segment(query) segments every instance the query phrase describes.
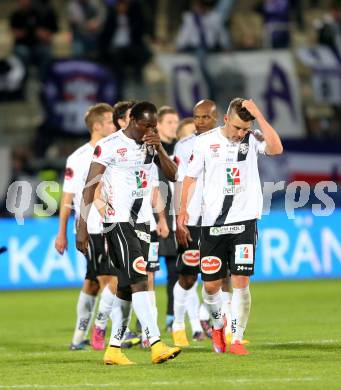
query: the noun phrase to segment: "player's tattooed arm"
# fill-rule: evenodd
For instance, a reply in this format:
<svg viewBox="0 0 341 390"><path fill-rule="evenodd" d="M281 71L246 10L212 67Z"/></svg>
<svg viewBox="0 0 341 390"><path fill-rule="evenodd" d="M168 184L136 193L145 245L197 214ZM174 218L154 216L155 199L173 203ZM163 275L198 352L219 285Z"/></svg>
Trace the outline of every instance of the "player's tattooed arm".
<svg viewBox="0 0 341 390"><path fill-rule="evenodd" d="M80 216L77 227L76 246L78 250L85 254L87 250L88 243L87 220L90 210L92 204L94 199L96 189L106 168L104 165L94 162L92 162L89 171L85 186L83 190L83 194L81 202L80 211Z"/></svg>

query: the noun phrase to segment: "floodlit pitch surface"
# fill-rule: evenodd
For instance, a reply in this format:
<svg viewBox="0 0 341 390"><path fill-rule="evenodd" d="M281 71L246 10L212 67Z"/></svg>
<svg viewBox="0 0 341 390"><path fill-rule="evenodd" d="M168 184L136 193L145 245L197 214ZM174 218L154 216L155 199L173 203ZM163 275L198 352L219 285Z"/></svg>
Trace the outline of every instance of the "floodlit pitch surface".
<svg viewBox="0 0 341 390"><path fill-rule="evenodd" d="M0 292L0 389L121 389L227 389L232 388L245 389L340 389L341 383L341 280L256 283L252 288L252 310L246 337L251 340L249 356L233 356L227 353L218 355L211 352L210 342L193 343L173 361L157 366L150 364L150 353L136 348L127 351L128 357L136 362L136 367L103 366L102 361L103 353L90 350L73 352L67 350L73 332L75 303L79 294L78 290ZM157 290L160 310L160 323L163 329L164 319L165 295L164 287ZM163 335L166 342L171 343L170 335Z"/></svg>

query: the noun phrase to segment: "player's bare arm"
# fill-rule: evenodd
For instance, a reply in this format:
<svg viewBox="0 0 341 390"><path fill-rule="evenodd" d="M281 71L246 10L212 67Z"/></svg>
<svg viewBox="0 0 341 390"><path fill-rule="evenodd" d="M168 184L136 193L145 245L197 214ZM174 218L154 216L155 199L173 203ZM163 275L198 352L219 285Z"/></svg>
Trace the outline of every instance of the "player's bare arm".
<svg viewBox="0 0 341 390"><path fill-rule="evenodd" d="M59 229L58 234L55 241L55 247L58 252L62 255L68 247L67 232L67 226L69 218L71 213L72 207L72 202L75 194L71 193L63 192L63 193L60 205L59 220Z"/></svg>
<svg viewBox="0 0 341 390"><path fill-rule="evenodd" d="M102 176L106 169L104 165L94 162L92 162L90 166L89 172L84 189L82 194L82 198L80 210L80 218L77 226L76 245L77 249L83 253L86 253L88 244L87 220L91 205L94 199L96 189L99 182Z"/></svg>
<svg viewBox="0 0 341 390"><path fill-rule="evenodd" d="M105 213L106 203L103 198L102 195L102 191L103 183L101 182L99 182L96 188L94 198L94 203L96 208L100 214L102 218L104 217Z"/></svg>
<svg viewBox="0 0 341 390"><path fill-rule="evenodd" d="M246 108L252 116L254 116L258 123L262 131L264 139L267 145L265 150L266 154L271 155L277 155L283 153L283 147L279 136L275 129L270 125L256 105L251 98L250 100L243 100L242 106Z"/></svg>
<svg viewBox="0 0 341 390"><path fill-rule="evenodd" d="M157 225L156 228L157 235L162 237L163 238L167 238L169 234L169 230L166 218L165 209L165 203L162 197L159 187L155 187L152 189L151 202L153 210L157 213L158 219Z"/></svg>
<svg viewBox="0 0 341 390"><path fill-rule="evenodd" d="M165 175L168 180L174 182L176 181L177 167L174 161L172 161L163 147L159 136L157 132L151 132L143 137L143 141L148 145L150 145L154 147L158 154L154 161L158 165Z"/></svg>
<svg viewBox="0 0 341 390"><path fill-rule="evenodd" d="M190 201L195 190L197 179L189 176L185 176L182 187L181 197L180 204L180 210L179 215L177 219L177 228L176 233L179 244L185 247L188 247L188 242L192 240L190 233L187 227L189 216L187 210L188 205Z"/></svg>

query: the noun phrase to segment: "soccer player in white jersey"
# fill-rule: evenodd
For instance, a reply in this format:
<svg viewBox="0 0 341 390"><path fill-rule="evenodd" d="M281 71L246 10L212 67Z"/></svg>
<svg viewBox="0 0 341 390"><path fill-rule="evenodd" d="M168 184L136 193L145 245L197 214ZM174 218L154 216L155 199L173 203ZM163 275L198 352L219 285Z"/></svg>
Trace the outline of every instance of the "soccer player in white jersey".
<svg viewBox="0 0 341 390"><path fill-rule="evenodd" d="M254 272L255 249L257 234L257 219L261 217L263 200L257 162L257 153L263 153L269 155L281 154L283 149L280 138L275 130L266 120L253 101L236 98L230 104L224 119L224 125L199 136L195 142L192 157L183 184L180 213L178 219L179 226L189 235L187 225L189 216L188 206L191 192L195 189L198 178L203 174L202 217L202 230L200 248L202 278L204 282L203 297L210 310L213 321L212 343L215 351L221 353L226 351L226 342L224 332L225 322L221 311L220 290L221 280L226 274L227 267L231 270L233 291L231 309L232 342L229 351L234 354L242 355L249 354L242 342L251 306L251 299L249 287L249 278ZM251 128L254 118L258 122L264 138L263 142L258 141L252 132Z"/></svg>
<svg viewBox="0 0 341 390"><path fill-rule="evenodd" d="M174 344L178 346L185 346L189 345L185 329L185 314L190 305L195 317L191 322L192 327L193 339L199 341L203 339L203 329L200 323L199 316L199 298L195 299L196 291L196 283L200 269L199 265L200 261L199 244L200 222L200 214L201 210L200 203L201 197L202 177L198 184L189 209L190 218L189 216L188 226L191 236L191 241L182 230L177 228L176 234L179 245L179 253L177 261L178 280L174 287L174 319L172 329L172 333ZM174 158L178 166L178 176L175 188L175 199L179 199L183 180L185 176L188 164L191 157L196 136L201 134L217 126L217 113L216 104L210 100L201 100L193 107L193 115L196 133L189 136L178 142L175 147ZM207 320L204 324L206 330L211 329Z"/></svg>
<svg viewBox="0 0 341 390"><path fill-rule="evenodd" d="M113 277L110 281L104 288L101 295L95 320L91 336L91 344L94 350L105 350L105 337L108 320L113 311L117 310L116 306L113 310L113 303L117 287L117 278ZM113 106L113 122L116 129L125 129L129 123L129 117L131 109L136 102L137 101L132 100L120 101ZM129 343L129 346L135 345L140 343L140 340L136 334L127 330L125 337ZM104 216L104 203L103 206L103 210L99 210Z"/></svg>
<svg viewBox="0 0 341 390"><path fill-rule="evenodd" d="M113 110L111 106L105 103L101 103L94 106L90 107L85 116L85 121L91 136L90 141L85 144L72 153L67 160L63 190L63 194L60 207L59 231L55 241L55 247L60 254L64 253L68 246L67 233L66 235L68 221L71 213L73 203L75 211L76 222L78 220L80 212L80 204L82 192L92 159L93 154L96 143L102 138L107 136L115 131L115 127L113 123ZM87 268L84 282L77 304L77 316L76 325L70 349L73 350L83 349L86 344L85 338L90 324L91 316L95 303L96 296L101 288L105 286L111 278L112 272L110 265L110 260L106 255L104 247L104 237L102 233L102 224L101 217L95 207L92 207L89 216L88 231L90 235L90 249L85 254L87 261Z"/></svg>
<svg viewBox="0 0 341 390"><path fill-rule="evenodd" d="M90 167L87 183L83 191L83 202L81 206L81 215L77 229L77 247L81 252L86 253L88 240L87 223L89 206L93 201L97 182L103 176L103 186L107 204L104 223L109 252L115 261L118 277L118 287L115 299L121 306L121 317L112 318L112 331L109 345L104 356L104 363L111 365L127 365L132 363L125 355L120 348L123 335L126 329L131 303L151 346L151 358L153 363L160 363L174 358L182 351L177 347L170 348L160 341L160 332L154 315L149 297L146 269L146 260L148 256L150 237L148 224L150 217L150 176L153 163L157 164L163 171L169 180L175 181L177 169L176 164L170 159L160 143L160 138L156 132L156 107L150 102L139 102L132 108L128 127L99 142L95 148L94 159ZM107 170L107 175L102 174Z"/></svg>

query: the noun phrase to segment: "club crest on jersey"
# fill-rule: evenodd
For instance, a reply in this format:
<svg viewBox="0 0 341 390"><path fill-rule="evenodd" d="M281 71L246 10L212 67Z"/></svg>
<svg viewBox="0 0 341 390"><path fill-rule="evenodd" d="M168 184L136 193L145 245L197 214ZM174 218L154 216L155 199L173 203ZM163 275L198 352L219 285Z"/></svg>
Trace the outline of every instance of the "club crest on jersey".
<svg viewBox="0 0 341 390"><path fill-rule="evenodd" d="M73 178L74 174L73 170L72 169L72 168L67 167L65 170L64 176L66 180L71 180Z"/></svg>
<svg viewBox="0 0 341 390"><path fill-rule="evenodd" d="M180 160L179 157L175 156L174 155L173 159L177 166L181 165L180 164Z"/></svg>
<svg viewBox="0 0 341 390"><path fill-rule="evenodd" d="M244 155L246 155L248 153L249 149L249 145L246 143L241 143L239 147L239 152Z"/></svg>
<svg viewBox="0 0 341 390"><path fill-rule="evenodd" d="M235 248L235 264L250 264L252 265L254 260L253 251L253 245L251 244L247 244L243 245L236 245Z"/></svg>
<svg viewBox="0 0 341 390"><path fill-rule="evenodd" d="M147 264L142 256L141 256L137 258L133 261L133 269L138 273L143 274L141 275L145 275L147 274L146 269Z"/></svg>
<svg viewBox="0 0 341 390"><path fill-rule="evenodd" d="M213 274L217 272L221 269L222 262L220 258L213 256L206 256L208 257L203 257L201 260L201 271L206 274Z"/></svg>
<svg viewBox="0 0 341 390"><path fill-rule="evenodd" d="M219 157L220 144L213 144L211 146L210 144L211 153L212 151L211 157Z"/></svg>
<svg viewBox="0 0 341 390"><path fill-rule="evenodd" d="M99 158L101 154L102 151L100 146L98 144L95 148L94 152L94 156L95 158Z"/></svg>
<svg viewBox="0 0 341 390"><path fill-rule="evenodd" d="M187 250L182 254L182 258L183 262L185 265L195 267L199 265L200 261L200 254L199 250Z"/></svg>
<svg viewBox="0 0 341 390"><path fill-rule="evenodd" d="M119 148L121 149L117 149L117 152L122 158L125 157L126 151L127 153L127 148Z"/></svg>

